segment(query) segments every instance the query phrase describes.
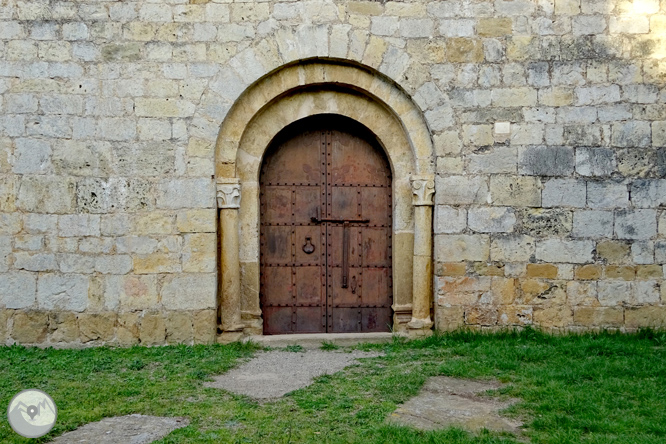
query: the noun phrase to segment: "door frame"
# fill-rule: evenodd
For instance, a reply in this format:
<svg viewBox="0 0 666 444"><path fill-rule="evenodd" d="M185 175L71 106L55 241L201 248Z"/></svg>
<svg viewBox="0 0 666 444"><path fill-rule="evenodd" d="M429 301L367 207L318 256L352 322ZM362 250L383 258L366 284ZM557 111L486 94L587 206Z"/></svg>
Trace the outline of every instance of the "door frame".
<svg viewBox="0 0 666 444"><path fill-rule="evenodd" d="M263 334L259 299L259 174L264 153L275 136L288 125L305 117L321 114L339 114L359 122L374 134L388 157L393 177L393 292L394 330L426 335L431 329L432 283L432 211L434 188L434 157L432 141L422 113L405 92L381 74L338 62L317 60L311 62L286 66L255 83L244 92L229 112L221 127L216 145L216 175L220 213L220 282L219 295L221 340L233 340L243 334Z"/></svg>

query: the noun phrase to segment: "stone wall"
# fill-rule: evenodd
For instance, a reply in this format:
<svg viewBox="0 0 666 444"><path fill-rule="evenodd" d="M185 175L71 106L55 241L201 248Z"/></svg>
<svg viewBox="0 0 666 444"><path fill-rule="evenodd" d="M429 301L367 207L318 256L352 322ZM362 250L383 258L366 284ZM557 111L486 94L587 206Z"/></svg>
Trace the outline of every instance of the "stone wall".
<svg viewBox="0 0 666 444"><path fill-rule="evenodd" d="M305 1L157 0L149 2L113 1L0 0L0 342L43 343L122 343L209 342L215 339L217 319L217 214L215 196L215 164L215 142L222 122L239 95L253 82L282 65L316 57L349 60L395 82L412 97L429 126L436 150L434 310L437 328L452 329L465 324L486 327L534 325L557 328L633 328L662 325L666 320L666 288L662 288L666 258L666 57L666 0L602 1L574 0L450 1Z"/></svg>
<svg viewBox="0 0 666 444"><path fill-rule="evenodd" d="M444 330L466 325L484 328L531 325L560 330L602 328L631 330L642 327L659 327L666 323L666 289L663 285L666 259L666 153L666 83L664 2L599 2L557 1L553 2L495 2L495 17L468 21L465 30L484 50L465 52L468 63L454 67L438 65L430 74L453 112L453 121L435 137L438 146L435 236L437 325ZM452 20L450 29L460 33L463 20Z"/></svg>

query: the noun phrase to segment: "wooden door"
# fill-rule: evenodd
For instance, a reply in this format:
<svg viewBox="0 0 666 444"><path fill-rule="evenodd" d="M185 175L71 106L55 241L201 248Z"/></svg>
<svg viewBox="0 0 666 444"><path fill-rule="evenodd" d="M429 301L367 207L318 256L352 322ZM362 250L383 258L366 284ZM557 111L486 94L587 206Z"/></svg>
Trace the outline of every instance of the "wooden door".
<svg viewBox="0 0 666 444"><path fill-rule="evenodd" d="M390 330L392 315L392 274L391 261L392 205L390 168L382 149L367 130L351 120L329 116L308 119L283 131L269 149L261 169L261 285L260 292L265 334L331 332L369 332Z"/></svg>

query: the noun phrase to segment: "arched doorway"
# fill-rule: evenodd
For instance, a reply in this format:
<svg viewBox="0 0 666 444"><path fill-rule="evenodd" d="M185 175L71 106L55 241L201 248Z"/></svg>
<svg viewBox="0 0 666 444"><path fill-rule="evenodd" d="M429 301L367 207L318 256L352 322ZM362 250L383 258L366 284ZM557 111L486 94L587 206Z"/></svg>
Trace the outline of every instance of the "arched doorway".
<svg viewBox="0 0 666 444"><path fill-rule="evenodd" d="M367 332L390 331L393 317L392 260L392 187L391 170L384 151L373 134L362 125L349 118L327 114L302 119L290 125L278 134L267 151L263 161L260 176L260 300L265 334L332 332Z"/></svg>
<svg viewBox="0 0 666 444"><path fill-rule="evenodd" d="M372 132L381 143L391 165L393 206L392 223L393 307L392 331L417 335L427 334L431 326L432 288L432 212L434 189L434 148L423 114L406 92L385 76L371 69L342 61L317 58L283 66L248 87L228 111L221 124L215 145L216 163L217 201L219 210L220 259L219 286L220 342L237 341L242 335L261 335L265 331L260 296L260 172L267 150L280 132L291 124L307 117L325 114L343 115L361 124ZM202 115L194 118L197 137L203 137L211 119Z"/></svg>

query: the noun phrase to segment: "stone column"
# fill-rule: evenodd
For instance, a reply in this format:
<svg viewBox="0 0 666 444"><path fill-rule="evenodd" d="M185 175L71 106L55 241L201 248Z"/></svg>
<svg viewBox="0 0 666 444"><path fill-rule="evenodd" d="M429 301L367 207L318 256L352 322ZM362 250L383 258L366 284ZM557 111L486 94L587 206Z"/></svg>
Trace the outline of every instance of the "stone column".
<svg viewBox="0 0 666 444"><path fill-rule="evenodd" d="M241 195L240 185L238 179L224 179L217 182L217 200L219 211L219 230L221 234L220 279L219 286L222 336L221 340L225 342L235 340L241 337L243 327L241 320L241 309L240 305L241 299L239 249L239 212Z"/></svg>
<svg viewBox="0 0 666 444"><path fill-rule="evenodd" d="M435 190L434 176L417 176L411 178L414 212L414 246L413 269L413 287L412 320L407 324L411 334L429 334L433 323L430 316L430 310L432 294L432 219L433 197Z"/></svg>

